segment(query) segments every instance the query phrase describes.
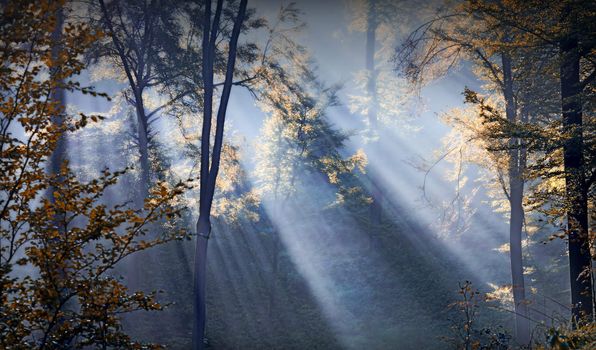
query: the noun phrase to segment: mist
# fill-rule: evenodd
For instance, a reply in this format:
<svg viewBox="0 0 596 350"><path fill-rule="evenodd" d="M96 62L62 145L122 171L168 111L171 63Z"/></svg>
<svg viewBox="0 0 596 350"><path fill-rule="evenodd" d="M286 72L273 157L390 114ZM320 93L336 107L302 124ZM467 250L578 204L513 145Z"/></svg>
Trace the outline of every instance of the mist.
<svg viewBox="0 0 596 350"><path fill-rule="evenodd" d="M4 1L0 6L3 50L0 201L0 348L11 349L381 349L590 349L596 346L593 280L595 198L594 135L594 3L588 2L334 0L282 2L263 0L180 1L176 0Z"/></svg>

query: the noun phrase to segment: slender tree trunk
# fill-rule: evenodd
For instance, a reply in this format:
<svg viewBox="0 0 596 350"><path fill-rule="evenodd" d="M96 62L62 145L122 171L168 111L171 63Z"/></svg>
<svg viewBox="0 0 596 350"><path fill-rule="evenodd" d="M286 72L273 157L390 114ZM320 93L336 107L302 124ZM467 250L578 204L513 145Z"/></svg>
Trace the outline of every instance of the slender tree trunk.
<svg viewBox="0 0 596 350"><path fill-rule="evenodd" d="M528 310L525 298L525 287L523 271L522 232L524 216L523 201L523 193L524 181L522 178L522 174L525 164L521 164L522 160L520 156L522 151L519 138L512 138L509 141L509 163L508 167L509 185L510 220L509 226L510 236L510 257L512 281L512 289L515 309L516 331L516 341L521 345L528 345L530 341L530 330L528 316ZM513 84L511 60L507 53L503 53L502 57L503 79L504 87L503 91L506 105L506 116L509 122L513 123L517 122L517 110L513 94Z"/></svg>
<svg viewBox="0 0 596 350"><path fill-rule="evenodd" d="M143 88L138 85L133 89L137 126L137 137L140 167L139 169L140 175L136 185L133 201L135 208L140 210L144 207L144 203L149 194L150 182L150 166L148 148L148 138L146 117L142 92ZM132 271L130 271L129 283L129 287L137 289L142 289L149 284L148 275L150 273L151 257L147 252L132 256L131 263ZM150 222L147 226L149 232L150 238L156 237L155 230L157 225ZM145 317L144 314L139 317Z"/></svg>
<svg viewBox="0 0 596 350"><path fill-rule="evenodd" d="M64 118L63 114L66 109L66 97L65 90L61 87L56 87L51 94L51 100L59 105L60 114L52 116L53 122L61 131L61 133L56 141L55 147L49 159L48 170L51 175L56 176L58 181L62 182L63 178L61 175L61 168L63 164L68 158L66 147L67 139L67 135L64 129ZM60 44L62 37L64 22L64 11L62 5L57 8L56 15L56 25L52 34L52 59L58 62L61 48ZM66 233L67 228L63 225L64 214L55 214L53 220L55 225L63 238ZM47 196L51 202L55 202L54 192L57 188L50 186L47 191ZM68 278L68 271L61 267L58 272L58 278L64 280ZM75 301L71 300L60 308L64 311L74 308ZM57 345L61 347L67 348L70 341L69 339L61 339L57 341ZM69 291L62 288L58 288L58 293L65 296ZM64 318L60 317L56 323L57 325L64 323ZM55 311L51 305L50 307L51 312ZM59 282L58 285L64 285L64 282ZM47 333L53 332L50 328Z"/></svg>
<svg viewBox="0 0 596 350"><path fill-rule="evenodd" d="M588 201L583 154L583 136L580 73L579 65L580 60L577 33L571 27L571 32L561 40L560 45L561 62L560 69L562 108L563 130L567 138L564 144L564 160L567 215L567 224L569 247L569 256L571 291L571 300L573 305L572 314L576 319L584 315L591 320L593 316L590 243L588 235Z"/></svg>
<svg viewBox="0 0 596 350"><path fill-rule="evenodd" d="M376 31L378 27L376 0L369 0L368 5L366 43L366 55L365 64L368 75L367 86L367 94L370 99L369 103L368 116L370 131L373 138L370 149L373 156L378 158L381 155L379 142L377 113L378 111L377 88L377 72L375 68L376 36ZM373 166L369 166L368 171L371 183L371 188L372 202L370 206L369 218L371 226L370 239L370 244L372 248L381 223L383 194L381 187L381 178Z"/></svg>
<svg viewBox="0 0 596 350"><path fill-rule="evenodd" d="M142 90L137 84L137 90L134 91L135 105L137 120L137 135L140 159L140 177L139 190L137 198L139 204L142 206L144 200L148 195L148 191L150 187L150 178L151 170L149 158L149 151L147 121L142 94Z"/></svg>
<svg viewBox="0 0 596 350"><path fill-rule="evenodd" d="M104 17L105 24L109 30L114 45L119 56L132 91L134 95L135 108L136 112L138 129L138 138L141 168L141 176L138 196L134 199L138 207L142 207L142 204L148 193L150 178L150 169L148 149L148 127L146 114L142 95L144 88L143 82L138 79L143 76L143 68L138 72L136 80L133 74L133 70L128 59L123 45L118 38L116 34L111 20L111 16L105 4L104 0L99 0L101 10ZM139 66L145 66L140 61Z"/></svg>
<svg viewBox="0 0 596 350"><path fill-rule="evenodd" d="M204 349L204 343L203 339L206 325L206 274L207 254L208 240L211 230L211 226L209 216L202 214L199 218L196 225L197 233L197 240L195 250L195 260L194 265L195 275L194 284L195 296L194 311L195 315L193 328L193 349Z"/></svg>
<svg viewBox="0 0 596 350"><path fill-rule="evenodd" d="M66 140L66 136L63 132L57 140L55 148L51 155L49 162L49 171L53 174L59 174L61 166L66 157L65 158L66 151L65 146ZM56 16L56 26L52 34L53 47L51 52L53 60L58 60L58 56L60 53L60 49L59 44L62 38L62 34L64 18L62 6L57 9ZM66 104L65 90L59 87L54 89L51 94L51 100L59 104L61 109L64 111ZM64 123L62 115L53 116L53 121L61 130ZM53 199L53 190L52 189L49 194Z"/></svg>
<svg viewBox="0 0 596 350"><path fill-rule="evenodd" d="M373 132L377 131L377 105L378 105L376 89L377 79L377 72L375 68L376 36L376 32L378 24L376 4L376 0L369 0L368 7L367 22L365 64L368 75L367 88L367 93L371 100L370 101L368 117L372 133Z"/></svg>
<svg viewBox="0 0 596 350"><path fill-rule="evenodd" d="M237 50L237 45L246 11L247 0L240 0L238 13L234 23L230 38L226 68L226 73L217 114L215 136L212 153L210 151L210 137L212 120L214 83L213 85L215 53L219 27L219 22L223 7L224 0L218 0L213 21L211 25L211 1L209 0L205 4L202 45L203 53L203 59L202 68L204 89L203 102L203 121L201 139L200 198L199 218L197 222L197 237L194 267L195 271L194 290L195 294L194 307L193 337L192 341L194 350L203 350L206 321L206 307L205 302L206 284L207 244L211 233L210 214L219 170L227 108L232 89Z"/></svg>

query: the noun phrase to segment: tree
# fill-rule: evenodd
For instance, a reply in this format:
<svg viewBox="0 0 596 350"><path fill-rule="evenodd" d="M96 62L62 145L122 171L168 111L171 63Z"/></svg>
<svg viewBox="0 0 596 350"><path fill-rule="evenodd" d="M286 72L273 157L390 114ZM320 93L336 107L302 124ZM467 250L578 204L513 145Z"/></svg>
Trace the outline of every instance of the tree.
<svg viewBox="0 0 596 350"><path fill-rule="evenodd" d="M66 347L136 348L142 345L123 332L120 323L120 314L138 310L161 310L154 293L129 292L117 276L113 276L113 268L127 256L162 243L185 236L179 232L169 232L151 240L143 240L147 224L163 217L174 217L179 213L166 205L187 188L183 182L171 188L161 185L151 191L143 209L134 211L123 204L111 207L101 203L102 194L125 172L111 172L105 169L99 177L89 181L81 181L70 169L67 161L62 162L58 171L46 172L46 167L64 135L82 128L90 122L99 122L100 117L81 114L77 118L66 112L62 100L54 93L57 89L102 96L90 87L83 87L75 78L85 67L79 58L102 34L84 25L65 21L61 35L56 35L64 3L55 1L16 1L3 4L0 30L5 44L1 54L3 67L0 77L2 117L0 121L0 320L0 343L2 348L27 349L54 349ZM50 188L52 197L43 196Z"/></svg>
<svg viewBox="0 0 596 350"><path fill-rule="evenodd" d="M563 7L561 20L564 30L559 44L560 52L560 77L562 120L563 132L569 136L563 146L563 163L565 170L565 182L567 206L567 224L569 247L569 257L573 314L576 318L587 317L589 321L593 319L593 296L591 255L590 251L592 244L589 236L588 215L588 194L589 188L586 177L586 164L584 160L584 148L582 108L582 85L580 69L580 48L578 31L584 28L579 27L576 19L577 11L583 11L581 7L572 6L571 1ZM592 62L592 76L596 70ZM593 50L593 43L592 47L582 48Z"/></svg>
<svg viewBox="0 0 596 350"><path fill-rule="evenodd" d="M325 87L318 79L307 51L302 47L291 41L287 41L275 50L281 53L265 70L262 78L255 89L258 93L260 107L268 116L264 123L261 133L256 166L259 182L258 190L262 197L272 205L272 217L277 220L272 237L272 256L271 260L273 276L269 293L269 307L270 317L275 317L277 285L280 257L283 248L280 243L281 227L279 220L285 217L286 211L291 204L315 202L317 207L326 208L335 205L350 205L357 201L369 203L370 199L365 197L353 173L356 169L364 170L366 159L361 151L351 157L345 157L341 154L347 135L337 131L329 121L326 114L328 109L338 105L337 91L339 86Z"/></svg>
<svg viewBox="0 0 596 350"><path fill-rule="evenodd" d="M362 151L351 157L342 156L341 151L348 136L336 130L327 118L327 110L339 104L337 96L338 86L327 87L319 81L313 68L313 63L305 49L293 42L287 42L282 51L285 53L267 68L258 87L260 108L269 115L263 127L263 142L259 148L258 171L261 184L261 192L273 195L282 201L295 195L299 188L318 183L320 174L337 188L331 202L337 200L342 203L356 198L359 188L351 172L357 168L362 169L367 161ZM323 206L330 203L323 200Z"/></svg>
<svg viewBox="0 0 596 350"><path fill-rule="evenodd" d="M447 11L424 23L412 32L397 52L396 60L403 72L413 80L420 83L427 79L443 75L462 60L468 60L474 63L481 77L491 84L489 88L499 94L503 101L506 117L510 124L521 121L520 108L523 104L519 91L523 85L516 81L515 71L517 67L513 66L512 53L508 46L509 42L516 40L516 32L510 28L494 28L494 19L477 12L473 4L464 3ZM523 175L526 164L525 146L518 137L513 136L508 138L507 155L508 163L504 170L502 187L509 203L509 223L511 272L516 318L516 339L521 344L529 344L530 335L523 274L522 233L524 218L523 202L524 194L524 184Z"/></svg>
<svg viewBox="0 0 596 350"><path fill-rule="evenodd" d="M375 68L375 49L376 33L378 25L377 5L375 0L371 0L368 5L367 18L366 41L366 67L368 79L366 86L367 94L370 98L368 118L371 129L376 133L377 123L377 111L378 107L377 92L377 72ZM370 217L371 223L374 227L378 227L381 223L382 201L382 191L380 187L380 180L373 177L372 186L372 199Z"/></svg>
<svg viewBox="0 0 596 350"><path fill-rule="evenodd" d="M60 50L59 44L60 45L63 28L64 18L64 8L61 6L56 9L56 21L54 30L52 34L52 60L57 61ZM54 174L58 174L60 171L60 167L65 158L65 142L64 135L57 140L56 147L51 156L49 161L50 167L49 165L50 171ZM58 103L60 109L65 109L65 91L58 86L52 93L52 99ZM57 115L54 123L61 128L62 121L60 115ZM50 190L48 195L52 196L52 191Z"/></svg>
<svg viewBox="0 0 596 350"><path fill-rule="evenodd" d="M590 242L588 231L588 194L594 182L590 175L594 173L594 166L585 160L592 159L590 153L583 150L591 145L591 141L583 138L588 134L590 118L586 118L582 104L588 106L593 96L590 91L596 76L593 35L594 31L594 4L588 1L534 2L529 3L513 1L496 6L479 3L479 10L495 19L500 25L515 28L525 33L525 41L521 45L551 48L557 52L556 58L559 62L556 74L560 80L560 107L563 138L557 137L554 150L562 149L563 153L561 160L564 171L565 188L560 207L564 209L559 212L551 211L551 215L567 217L565 233L569 243L569 260L571 283L571 298L573 306L573 316L578 319L583 315L589 319L593 317L593 302L589 296L594 294L591 284L591 259L589 250ZM523 11L529 6L533 11Z"/></svg>
<svg viewBox="0 0 596 350"><path fill-rule="evenodd" d="M247 8L246 1L218 1L213 12L212 3L208 1L202 6L189 5L183 8L182 20L188 28L189 37L184 45L185 55L184 62L191 62L193 67L201 65L200 73L192 69L183 70L179 79L168 85L163 91L172 96L183 96L179 98L172 98L171 114L175 115L181 130L186 153L194 151L191 157L201 154L198 162L200 183L199 216L197 223L197 242L195 260L195 300L193 334L193 347L198 348L204 346L202 341L205 325L205 277L207 242L211 232L211 218L220 167L226 168L225 150L232 150L229 154L233 155L233 145L224 143L223 134L227 108L232 86L242 86L247 88L254 94L253 84L262 79L263 70L270 58L270 48L278 37L284 37L283 32L292 28L278 28L282 23L295 21L298 12L293 5L282 6L276 23L271 26L263 19L254 17L254 10ZM267 39L262 47L250 40L238 41L240 34L264 28L267 32ZM215 207L217 213L228 210L238 211L239 205L230 205L230 198L221 198ZM241 195L240 201L251 207L257 198L249 191ZM221 89L217 114L213 116L215 93ZM198 129L195 117L197 113L202 114L202 126ZM203 35L200 46L193 43L198 34ZM213 77L224 77L224 82L215 82ZM234 176L233 172L227 173L224 168L224 176ZM220 191L226 191L225 186L219 186ZM195 141L200 143L200 148L194 145Z"/></svg>
<svg viewBox="0 0 596 350"><path fill-rule="evenodd" d="M207 1L204 7L202 49L203 58L202 63L203 93L203 113L201 139L200 168L200 193L199 216L196 226L197 234L194 269L195 277L194 283L195 297L194 305L195 317L193 327L193 349L204 349L203 339L204 335L206 318L205 305L205 292L207 252L207 244L211 231L211 224L210 219L214 193L220 162L223 140L224 124L234 76L234 71L237 54L238 41L246 12L247 0L240 0L239 6L229 41L229 47L224 80L216 120L214 144L211 152L210 138L211 134L213 112L213 101L215 86L213 78L215 71L214 66L219 24L224 3L224 0L218 0L212 21L211 1Z"/></svg>
<svg viewBox="0 0 596 350"><path fill-rule="evenodd" d="M97 23L107 31L109 40L98 43L93 53L96 59L107 59L124 73L130 91L125 91L125 98L134 108L136 115L136 139L139 153L140 173L139 194L137 198L142 202L151 186L151 176L155 169L151 162L157 157L150 152L156 150L155 133L152 126L164 109L192 92L187 90L151 110L148 109L146 94L151 90L164 90L177 79L188 66L190 62L180 62L186 57L177 44L181 36L181 30L174 16L180 12L180 5L175 1L145 0L121 2L113 1L107 4L103 0L99 0L99 9L94 9L100 13Z"/></svg>
<svg viewBox="0 0 596 350"><path fill-rule="evenodd" d="M558 63L554 72L560 81L560 122L556 122L548 129L559 128L557 135L546 149L552 152L562 149L563 153L559 165L563 167L565 187L561 200L557 201L556 195L549 197L563 210L559 211L550 211L551 216L559 217L566 216L566 225L564 237L568 238L571 287L571 298L574 318L578 319L584 316L588 319L593 319L593 297L594 293L590 276L592 272L590 250L593 239L589 237L588 219L589 193L594 184L594 167L591 154L588 150L592 144L590 132L592 119L586 116L583 105L590 106L594 96L590 90L596 77L596 66L594 56L594 4L588 1L534 2L511 1L493 4L486 2L474 2L473 5L479 13L492 18L501 28L512 28L523 33L523 39L514 46L521 47L545 48L557 52L552 59ZM549 175L553 177L559 176L554 171ZM554 157L550 154L544 158ZM524 11L528 7L532 11Z"/></svg>

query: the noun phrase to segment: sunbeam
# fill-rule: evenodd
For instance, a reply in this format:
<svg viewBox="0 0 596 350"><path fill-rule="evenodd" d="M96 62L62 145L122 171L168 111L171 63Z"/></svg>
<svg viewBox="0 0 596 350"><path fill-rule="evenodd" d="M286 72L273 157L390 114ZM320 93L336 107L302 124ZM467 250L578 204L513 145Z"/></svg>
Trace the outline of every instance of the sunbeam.
<svg viewBox="0 0 596 350"><path fill-rule="evenodd" d="M282 2L270 0L8 0L0 2L0 102L0 349L372 349L446 349L551 350L596 348L594 273L595 248L596 188L594 1L449 0L306 0Z"/></svg>

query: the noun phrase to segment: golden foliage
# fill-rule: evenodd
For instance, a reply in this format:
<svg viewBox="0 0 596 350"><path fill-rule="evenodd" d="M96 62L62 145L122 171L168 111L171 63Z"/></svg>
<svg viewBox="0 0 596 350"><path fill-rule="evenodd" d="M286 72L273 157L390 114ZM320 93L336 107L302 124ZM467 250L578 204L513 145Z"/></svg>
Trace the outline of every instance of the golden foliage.
<svg viewBox="0 0 596 350"><path fill-rule="evenodd" d="M160 184L152 191L142 210L133 210L123 204L112 207L102 203L102 196L107 187L114 185L125 171L115 172L104 170L98 178L84 182L78 179L65 161L55 173L46 170L49 157L55 152L60 138L93 122L100 122L101 116L68 116L61 101L53 96L58 89L77 91L95 96L103 95L88 87L83 87L73 79L85 66L81 59L82 54L102 34L82 24L65 23L57 36L58 16L64 5L62 1L12 1L2 6L3 18L0 33L3 48L0 52L3 64L0 77L0 208L0 349L51 349L97 347L139 348L143 345L131 339L121 328L120 314L137 310L158 310L163 307L156 301L154 293L131 292L111 273L116 264L131 254L171 240L184 238L184 233L169 231L156 238L143 240L148 224L163 217L172 218L180 213L168 204L188 187L183 182L170 187Z"/></svg>

